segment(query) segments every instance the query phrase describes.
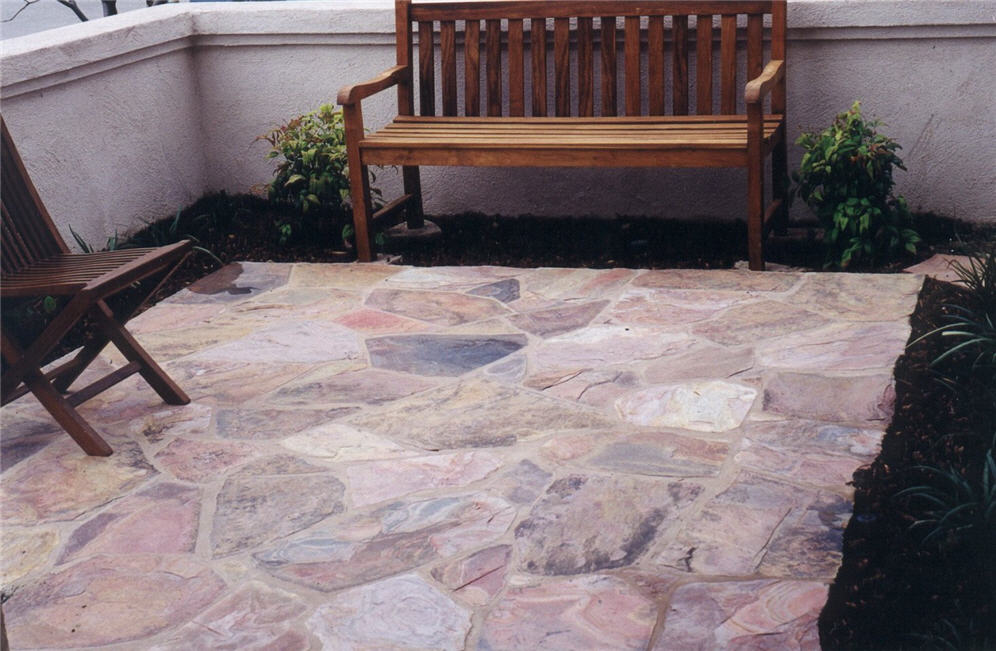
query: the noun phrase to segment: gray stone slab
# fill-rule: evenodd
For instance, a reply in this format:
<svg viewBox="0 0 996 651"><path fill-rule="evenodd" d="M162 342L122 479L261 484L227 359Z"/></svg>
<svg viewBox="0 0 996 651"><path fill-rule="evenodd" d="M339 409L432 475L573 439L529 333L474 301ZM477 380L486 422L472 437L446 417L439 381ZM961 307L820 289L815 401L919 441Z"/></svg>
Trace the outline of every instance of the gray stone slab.
<svg viewBox="0 0 996 651"><path fill-rule="evenodd" d="M366 343L372 365L381 368L428 376L458 376L507 356L526 345L526 337L522 335L497 335L483 336L461 335L401 335L368 339Z"/></svg>

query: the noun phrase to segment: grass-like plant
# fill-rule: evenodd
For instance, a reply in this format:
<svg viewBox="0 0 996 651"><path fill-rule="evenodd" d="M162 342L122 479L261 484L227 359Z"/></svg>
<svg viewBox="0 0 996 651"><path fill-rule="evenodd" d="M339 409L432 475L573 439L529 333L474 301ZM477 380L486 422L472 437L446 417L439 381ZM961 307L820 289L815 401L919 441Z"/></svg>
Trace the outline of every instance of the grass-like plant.
<svg viewBox="0 0 996 651"><path fill-rule="evenodd" d="M827 129L817 132L803 133L795 142L805 150L798 172L793 173L798 193L820 220L824 228L825 266L845 269L859 263L871 266L890 261L906 252L915 253L920 237L912 227L912 216L903 197L892 195L894 169L906 169L897 153L900 146L893 140L877 132L878 121L864 120L858 101L849 110L838 115Z"/></svg>

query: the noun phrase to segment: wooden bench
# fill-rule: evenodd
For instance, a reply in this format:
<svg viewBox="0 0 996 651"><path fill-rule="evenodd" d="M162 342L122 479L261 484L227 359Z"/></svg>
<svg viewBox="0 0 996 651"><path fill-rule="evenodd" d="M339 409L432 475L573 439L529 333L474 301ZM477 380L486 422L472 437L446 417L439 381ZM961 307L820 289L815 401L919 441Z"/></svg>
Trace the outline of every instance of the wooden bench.
<svg viewBox="0 0 996 651"><path fill-rule="evenodd" d="M357 249L360 260L372 260L372 223L406 214L409 228L420 228L423 218L419 166L746 167L749 268L764 269L763 241L772 224L783 231L787 220L785 194L786 163L785 0L600 0L578 1L492 0L457 2L396 0L397 65L372 80L341 89L337 98L344 111ZM405 195L372 214L367 165L402 165ZM383 129L366 133L360 100L396 85L399 115ZM764 163L770 153L773 202L764 205Z"/></svg>

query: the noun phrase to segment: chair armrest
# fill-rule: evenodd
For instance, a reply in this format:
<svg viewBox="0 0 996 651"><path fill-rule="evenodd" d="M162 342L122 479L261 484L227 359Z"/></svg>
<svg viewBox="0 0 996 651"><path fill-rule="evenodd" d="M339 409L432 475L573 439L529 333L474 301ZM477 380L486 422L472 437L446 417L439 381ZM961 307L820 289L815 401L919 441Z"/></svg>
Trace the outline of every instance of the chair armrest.
<svg viewBox="0 0 996 651"><path fill-rule="evenodd" d="M772 87L784 78L785 72L785 64L784 60L772 60L765 67L761 74L747 83L745 89L745 102L748 104L759 103L765 95L769 93Z"/></svg>
<svg viewBox="0 0 996 651"><path fill-rule="evenodd" d="M340 90L337 97L338 104L342 106L352 105L367 97L399 83L405 79L410 67L398 65L391 68L371 80L345 87Z"/></svg>

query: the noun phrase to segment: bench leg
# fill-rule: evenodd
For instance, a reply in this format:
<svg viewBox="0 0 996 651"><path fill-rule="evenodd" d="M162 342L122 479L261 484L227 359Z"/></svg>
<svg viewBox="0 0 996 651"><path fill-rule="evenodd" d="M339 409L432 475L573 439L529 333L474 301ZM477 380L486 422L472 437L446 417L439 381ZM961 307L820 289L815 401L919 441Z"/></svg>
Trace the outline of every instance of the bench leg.
<svg viewBox="0 0 996 651"><path fill-rule="evenodd" d="M763 248L763 239L764 227L763 223L764 209L763 160L758 156L749 156L747 180L748 244L749 268L755 271L763 271L765 267Z"/></svg>
<svg viewBox="0 0 996 651"><path fill-rule="evenodd" d="M403 170L404 192L412 197L406 209L406 220L408 229L418 229L424 227L424 217L419 167L415 166L404 166Z"/></svg>

